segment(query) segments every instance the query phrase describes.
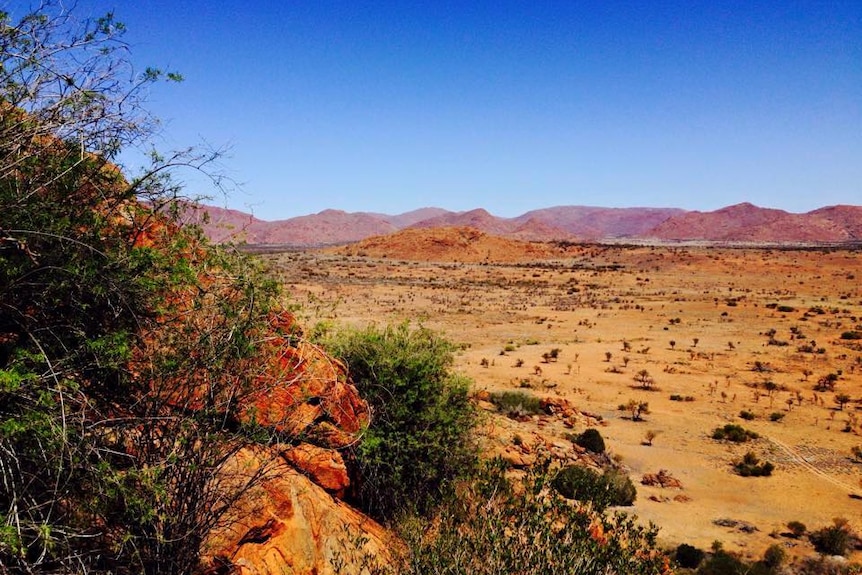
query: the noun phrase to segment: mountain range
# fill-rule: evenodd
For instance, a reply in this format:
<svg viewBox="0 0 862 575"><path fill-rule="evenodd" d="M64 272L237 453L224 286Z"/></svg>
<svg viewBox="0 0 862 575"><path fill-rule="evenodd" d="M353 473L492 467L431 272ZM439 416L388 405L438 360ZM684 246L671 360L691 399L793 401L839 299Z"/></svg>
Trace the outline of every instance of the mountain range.
<svg viewBox="0 0 862 575"><path fill-rule="evenodd" d="M748 242L773 244L796 243L862 243L862 206L840 205L825 207L805 213L794 213L743 203L708 212L690 211L674 208L609 208L578 206L562 206L533 210L513 218L496 217L484 209L456 212L430 207L395 215L328 209L315 214L274 221L266 221L240 211L199 204L187 213L187 220L200 224L209 238L216 242L231 241L250 244L273 244L300 247L346 244L407 229L455 227L470 228L501 237L533 241L681 241Z"/></svg>

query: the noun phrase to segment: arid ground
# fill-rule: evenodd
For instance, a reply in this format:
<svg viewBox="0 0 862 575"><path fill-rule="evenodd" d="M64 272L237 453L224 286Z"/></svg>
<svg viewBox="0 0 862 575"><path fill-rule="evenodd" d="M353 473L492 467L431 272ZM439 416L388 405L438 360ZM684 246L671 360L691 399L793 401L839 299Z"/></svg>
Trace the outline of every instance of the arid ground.
<svg viewBox="0 0 862 575"><path fill-rule="evenodd" d="M585 414L571 430L556 419L534 417L518 422L490 412L485 423L499 446L515 441L525 453L540 444L570 445L563 436L594 423L638 486L638 499L631 511L661 527L660 540L670 546L684 542L707 548L717 539L728 548L758 559L767 545L782 543L796 556L814 553L807 540L787 538L787 522L802 521L810 530L830 525L835 516L848 519L857 533L862 532L862 464L851 451L862 444L862 340L848 339L862 328L862 251L750 249L690 247L557 246L542 253L524 252L503 241L471 250L465 246L460 251L394 250L384 243L319 252L291 252L264 256L312 325L319 321L355 325L409 321L440 330L463 347L455 367L473 379L477 391L520 390L540 396L563 397ZM770 477L740 477L731 465L749 451L776 467ZM759 438L740 445L711 439L713 430L732 422L757 433ZM682 483L682 490L640 486L642 475L665 470ZM632 400L649 403L649 412L639 422L617 407ZM645 369L650 379L646 386L634 378ZM557 348L557 361L542 357ZM835 402L843 393L850 397L846 405Z"/></svg>

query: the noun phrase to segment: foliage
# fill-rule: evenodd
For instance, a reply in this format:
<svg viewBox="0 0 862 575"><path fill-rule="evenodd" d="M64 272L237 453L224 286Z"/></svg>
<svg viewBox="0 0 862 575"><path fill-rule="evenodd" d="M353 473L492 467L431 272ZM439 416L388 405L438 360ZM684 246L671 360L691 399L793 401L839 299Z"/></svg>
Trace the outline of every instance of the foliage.
<svg viewBox="0 0 862 575"><path fill-rule="evenodd" d="M816 550L820 553L826 555L845 555L849 548L851 541L851 534L849 526L846 520L840 518L836 518L831 526L824 527L816 531L810 532L809 537Z"/></svg>
<svg viewBox="0 0 862 575"><path fill-rule="evenodd" d="M722 549L717 549L706 558L695 572L699 575L751 575L751 566L742 561L739 557Z"/></svg>
<svg viewBox="0 0 862 575"><path fill-rule="evenodd" d="M741 460L735 462L733 466L736 473L743 477L753 477L770 476L775 466L769 462L761 462L757 456L750 451L745 454Z"/></svg>
<svg viewBox="0 0 862 575"><path fill-rule="evenodd" d="M706 555L704 551L691 545L683 543L678 546L674 556L677 563L683 568L694 569L698 567L704 559Z"/></svg>
<svg viewBox="0 0 862 575"><path fill-rule="evenodd" d="M776 572L786 560L787 555L783 547L777 544L773 544L765 550L763 558L763 564L772 572Z"/></svg>
<svg viewBox="0 0 862 575"><path fill-rule="evenodd" d="M468 380L451 372L454 344L425 327L413 328L407 323L383 328L347 329L328 338L325 343L331 352L345 361L355 385L372 408L372 421L361 441L353 449L352 473L356 481L353 495L360 508L378 519L390 519L406 511L428 514L454 479L471 470L477 452L471 434L477 417L468 397Z"/></svg>
<svg viewBox="0 0 862 575"><path fill-rule="evenodd" d="M787 523L787 527L791 534L793 538L798 538L805 534L807 528L805 524L799 521L794 520Z"/></svg>
<svg viewBox="0 0 862 575"><path fill-rule="evenodd" d="M491 402L502 412L511 417L516 418L522 416L542 413L541 399L532 394L520 391L506 391L504 392L495 392L490 395Z"/></svg>
<svg viewBox="0 0 862 575"><path fill-rule="evenodd" d="M750 430L748 430L736 424L727 424L722 427L718 427L713 431L712 438L718 440L726 440L738 443L745 442L749 440L758 438L758 434Z"/></svg>
<svg viewBox="0 0 862 575"><path fill-rule="evenodd" d="M229 250L209 247L197 233L177 228L179 187L170 179L171 166L180 162L200 168L210 156L155 157L151 171L128 183L110 162L124 146L144 141L154 120L141 106L146 87L165 75L152 68L135 77L120 38L124 27L110 16L79 23L57 3L48 2L16 22L0 13L0 484L0 572L188 572L195 566L202 537L239 493L220 489L212 479L242 442L234 411L236 403L254 382L251 367L276 294L273 285L262 280L252 264Z"/></svg>
<svg viewBox="0 0 862 575"><path fill-rule="evenodd" d="M613 573L649 575L669 572L668 560L656 547L656 528L638 526L634 519L621 514L610 516L598 514L589 508L565 501L546 487L549 479L547 467L541 465L530 473L517 488L504 476L505 465L498 461L484 465L471 481L462 483L452 497L447 498L434 520L430 522L407 520L400 523L400 532L406 544L405 552L392 565L377 569L376 575L444 573L455 575L574 573L585 575Z"/></svg>
<svg viewBox="0 0 862 575"><path fill-rule="evenodd" d="M575 499L582 502L591 502L595 509L602 511L609 506L629 506L633 504L636 498L636 489L628 475L617 469L609 469L602 474L580 465L569 465L559 470L553 479L551 484L557 492L567 499Z"/></svg>
<svg viewBox="0 0 862 575"><path fill-rule="evenodd" d="M644 414L650 414L649 403L632 399L630 399L627 403L618 405L618 411L628 411L631 415L632 421L642 421Z"/></svg>
<svg viewBox="0 0 862 575"><path fill-rule="evenodd" d="M575 438L574 443L579 446L593 453L601 454L605 452L605 444L602 436L598 429L592 428L588 428L581 433Z"/></svg>

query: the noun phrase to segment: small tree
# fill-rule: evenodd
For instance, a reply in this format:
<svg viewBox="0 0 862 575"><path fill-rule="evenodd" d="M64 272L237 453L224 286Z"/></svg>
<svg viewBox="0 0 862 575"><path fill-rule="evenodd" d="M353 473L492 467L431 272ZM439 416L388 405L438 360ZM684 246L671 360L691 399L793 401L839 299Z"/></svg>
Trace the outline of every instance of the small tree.
<svg viewBox="0 0 862 575"><path fill-rule="evenodd" d="M634 380L640 384L642 388L647 390L651 389L654 384L654 380L650 374L646 369L640 369L634 377Z"/></svg>
<svg viewBox="0 0 862 575"><path fill-rule="evenodd" d="M840 394L836 394L833 399L835 403L839 405L839 410L843 410L845 405L851 401L850 395L842 393Z"/></svg>
<svg viewBox="0 0 862 575"><path fill-rule="evenodd" d="M633 421L642 421L642 415L649 413L649 405L647 402L643 402L632 399L626 404L619 405L620 410L629 412Z"/></svg>
<svg viewBox="0 0 862 575"><path fill-rule="evenodd" d="M675 349L676 343L676 341L675 340L671 340L670 339L669 344L671 348L671 349Z"/></svg>
<svg viewBox="0 0 862 575"><path fill-rule="evenodd" d="M645 434L645 439L644 444L648 446L652 446L653 442L657 435L657 432L653 430L648 430Z"/></svg>
<svg viewBox="0 0 862 575"><path fill-rule="evenodd" d="M607 351L605 353L605 362L610 362L612 358L613 354L611 353L613 352Z"/></svg>

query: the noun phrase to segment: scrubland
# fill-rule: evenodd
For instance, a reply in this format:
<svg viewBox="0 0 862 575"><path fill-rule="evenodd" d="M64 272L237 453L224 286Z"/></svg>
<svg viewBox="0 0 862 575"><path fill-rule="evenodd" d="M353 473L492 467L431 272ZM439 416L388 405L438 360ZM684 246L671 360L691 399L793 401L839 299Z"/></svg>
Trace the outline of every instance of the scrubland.
<svg viewBox="0 0 862 575"><path fill-rule="evenodd" d="M408 321L440 331L460 346L455 368L472 379L476 397L508 390L567 400L584 416L575 421L530 414L513 420L488 409L484 425L487 450L498 453L517 448L525 456L545 445L567 446L566 438L596 425L612 453L639 487L636 503L625 510L660 526L660 541L670 547L684 542L706 549L715 541L750 558L761 558L765 549L777 543L797 557L815 553L807 539L789 537L788 523L798 521L811 530L830 525L835 517L845 518L857 533L862 532L862 416L862 259L860 251L833 249L769 249L702 247L568 245L556 248L552 259L515 261L489 251L480 262L428 261L421 251L398 260L348 249L271 254L264 257L312 329L324 330L328 324L369 325ZM663 470L680 481L681 489L640 485L642 475ZM743 476L735 466L749 454L761 464L769 462L772 468L769 476ZM749 440L741 443L713 438L714 430L729 424L751 431ZM626 407L634 404L647 408L636 414Z"/></svg>

